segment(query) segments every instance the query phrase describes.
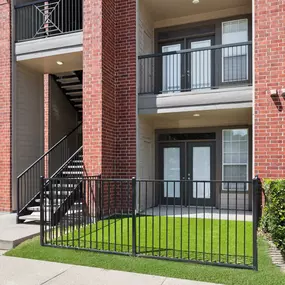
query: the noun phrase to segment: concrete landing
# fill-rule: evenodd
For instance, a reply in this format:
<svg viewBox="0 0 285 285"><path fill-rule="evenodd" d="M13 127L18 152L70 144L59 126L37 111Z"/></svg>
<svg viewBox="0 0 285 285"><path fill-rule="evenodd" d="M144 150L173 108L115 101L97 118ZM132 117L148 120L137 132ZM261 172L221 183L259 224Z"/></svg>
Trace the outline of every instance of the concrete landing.
<svg viewBox="0 0 285 285"><path fill-rule="evenodd" d="M25 224L16 224L16 214L5 214L1 213L0 216L0 250L7 250L11 249L15 247L24 241L33 237L40 234L40 227L39 225Z"/></svg>

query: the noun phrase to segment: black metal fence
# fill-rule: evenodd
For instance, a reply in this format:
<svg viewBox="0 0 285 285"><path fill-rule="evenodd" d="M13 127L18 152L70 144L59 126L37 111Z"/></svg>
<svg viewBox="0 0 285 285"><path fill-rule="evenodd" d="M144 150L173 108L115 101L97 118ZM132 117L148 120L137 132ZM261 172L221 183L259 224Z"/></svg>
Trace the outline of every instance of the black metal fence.
<svg viewBox="0 0 285 285"><path fill-rule="evenodd" d="M200 48L187 49L139 56L139 94L164 94L189 91L203 89L213 89L225 87L252 85L252 42L245 42L243 43L211 46Z"/></svg>
<svg viewBox="0 0 285 285"><path fill-rule="evenodd" d="M64 178L56 179L49 179L49 184L42 178L41 205L41 244L47 246L79 249L161 259L202 263L252 269L257 269L257 231L259 192L258 180L244 182L212 181L195 181L135 180L101 179L97 177L85 177L81 179ZM61 211L61 219L56 223L52 222L55 211ZM64 190L67 185L72 186L75 190L68 193ZM211 205L207 201L212 195L216 195Z"/></svg>
<svg viewBox="0 0 285 285"><path fill-rule="evenodd" d="M47 0L45 1L41 0L15 6L16 32L16 41L22 41L53 36L61 34L74 32L82 30L83 8L83 0Z"/></svg>

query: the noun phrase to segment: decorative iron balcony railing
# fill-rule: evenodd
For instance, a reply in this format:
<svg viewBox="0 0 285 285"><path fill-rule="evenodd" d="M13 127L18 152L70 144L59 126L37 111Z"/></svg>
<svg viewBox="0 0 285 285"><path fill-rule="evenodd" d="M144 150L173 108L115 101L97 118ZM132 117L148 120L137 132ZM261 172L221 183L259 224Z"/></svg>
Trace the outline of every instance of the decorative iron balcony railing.
<svg viewBox="0 0 285 285"><path fill-rule="evenodd" d="M209 46L207 47L173 51L139 56L139 94L163 94L183 92L202 89L213 89L227 87L252 85L252 42L243 42L243 43Z"/></svg>
<svg viewBox="0 0 285 285"><path fill-rule="evenodd" d="M44 1L37 1L15 6L16 28L16 41L23 41L54 36L78 31L82 31L83 0L48 0Z"/></svg>

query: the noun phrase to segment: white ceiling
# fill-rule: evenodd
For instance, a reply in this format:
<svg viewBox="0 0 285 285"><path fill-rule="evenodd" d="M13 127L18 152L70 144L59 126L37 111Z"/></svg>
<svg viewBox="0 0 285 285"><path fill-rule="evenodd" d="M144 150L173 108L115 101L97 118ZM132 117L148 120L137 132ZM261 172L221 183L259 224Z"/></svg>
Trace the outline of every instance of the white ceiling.
<svg viewBox="0 0 285 285"><path fill-rule="evenodd" d="M148 121L150 125L152 125L154 129L184 128L195 127L208 127L223 126L246 125L252 125L252 108L237 108L235 109L228 109L212 110L197 112L170 113L164 114L142 115L139 116L143 118ZM200 113L200 117L196 117L192 116L196 113Z"/></svg>
<svg viewBox="0 0 285 285"><path fill-rule="evenodd" d="M200 0L200 4L193 4L191 0L139 0L144 4L145 4L151 13L153 18L156 21L160 21L166 19L193 15L197 14L208 13L208 12L221 10L238 7L239 6L247 6L251 7L253 1L249 0Z"/></svg>
<svg viewBox="0 0 285 285"><path fill-rule="evenodd" d="M19 63L31 69L41 73L47 73L52 74L77 70L82 70L83 68L82 52L74 52L72 53L62 54L53 56L37 58L26 60L19 61ZM64 65L59 65L58 66L57 61L62 61Z"/></svg>

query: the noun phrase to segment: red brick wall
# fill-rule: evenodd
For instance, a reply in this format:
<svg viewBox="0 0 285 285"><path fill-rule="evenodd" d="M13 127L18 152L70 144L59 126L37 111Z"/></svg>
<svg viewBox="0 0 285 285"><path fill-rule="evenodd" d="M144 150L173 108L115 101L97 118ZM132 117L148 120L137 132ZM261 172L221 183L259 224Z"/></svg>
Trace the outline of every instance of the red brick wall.
<svg viewBox="0 0 285 285"><path fill-rule="evenodd" d="M136 159L136 0L84 0L84 29L83 52L84 83L83 98L83 132L84 164L88 175L96 175L100 174L104 177L122 177L129 178L135 175Z"/></svg>
<svg viewBox="0 0 285 285"><path fill-rule="evenodd" d="M11 152L11 120L12 116L11 107L11 39L10 8L10 4L5 1L0 1L0 55L0 96L0 115L1 113L0 122L0 132L1 136L0 141L0 175L1 179L0 196L0 211L11 211L12 206L11 179L11 161L12 157Z"/></svg>
<svg viewBox="0 0 285 285"><path fill-rule="evenodd" d="M254 135L255 143L255 172L262 178L285 178L285 98L280 94L275 97L270 97L270 90L273 90L285 88L285 33L284 29L285 17L285 5L284 1L276 0L266 1L268 0L255 0L255 131Z"/></svg>
<svg viewBox="0 0 285 285"><path fill-rule="evenodd" d="M84 163L87 176L88 175L96 175L101 174L102 170L102 40L102 13L101 0L83 0L83 6L84 19L83 28L83 141Z"/></svg>
<svg viewBox="0 0 285 285"><path fill-rule="evenodd" d="M116 100L117 122L117 167L116 172L119 177L124 178L130 178L136 175L136 0L116 0L116 84Z"/></svg>

